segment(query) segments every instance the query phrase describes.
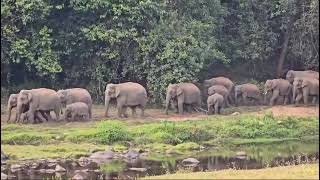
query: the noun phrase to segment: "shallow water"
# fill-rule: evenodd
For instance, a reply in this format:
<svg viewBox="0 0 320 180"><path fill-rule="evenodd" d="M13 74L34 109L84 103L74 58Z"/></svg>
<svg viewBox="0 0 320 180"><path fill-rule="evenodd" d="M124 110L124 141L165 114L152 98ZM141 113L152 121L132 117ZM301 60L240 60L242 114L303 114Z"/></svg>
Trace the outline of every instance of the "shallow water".
<svg viewBox="0 0 320 180"><path fill-rule="evenodd" d="M319 141L299 142L294 142L285 142L268 144L231 146L220 148L209 148L202 151L196 151L188 155L167 155L159 153L151 154L143 159L127 162L119 159L111 160L103 165L95 163L82 167L74 160L62 160L57 163L68 171L60 173L52 171L42 172L30 169L30 162L26 163L26 167L23 170L12 173L9 169L2 171L6 174L16 176L12 179L65 179L73 177L77 173L86 179L135 179L138 177L157 175L169 173L173 173L177 171L212 171L231 168L234 169L257 169L269 167L308 163L314 163L319 162ZM188 157L192 157L197 159L201 162L197 166L193 167L187 167L182 164L182 160ZM133 167L136 168L145 168L144 173L128 169ZM243 156L239 156L240 152L247 155ZM43 167L47 167L46 162L43 162ZM105 168L100 168L102 166Z"/></svg>

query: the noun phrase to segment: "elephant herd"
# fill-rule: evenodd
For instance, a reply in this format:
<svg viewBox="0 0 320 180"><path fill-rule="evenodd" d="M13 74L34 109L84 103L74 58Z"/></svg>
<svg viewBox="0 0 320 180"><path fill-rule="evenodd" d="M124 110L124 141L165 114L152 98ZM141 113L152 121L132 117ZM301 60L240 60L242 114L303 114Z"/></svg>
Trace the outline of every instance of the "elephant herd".
<svg viewBox="0 0 320 180"><path fill-rule="evenodd" d="M184 112L193 110L205 112L209 114L220 114L223 108L233 105L237 106L241 104L248 105L252 103L256 105L267 103L272 106L281 96L285 104L293 103L298 104L303 100L303 103L307 105L309 97L312 97L312 102L314 105L319 97L319 72L309 70L303 71L297 71L289 70L286 75L286 79L277 79L267 80L264 85L264 91L262 94L256 85L248 83L239 85L235 85L229 78L223 77L215 77L204 81L203 86L207 93L207 110L201 109L202 101L202 94L199 88L192 83L185 83L171 84L167 87L165 109L165 113L168 114L169 106L173 107L179 114L183 114ZM43 88L22 90L17 94L11 94L8 101L8 123L11 118L11 111L15 106L17 112L14 122L19 122L38 123L53 120L49 112L54 111L57 120L75 121L78 120L90 120L92 117L92 101L91 96L87 90L80 88L74 88L56 91L51 89ZM141 84L131 82L116 84L107 84L105 91L105 117L108 117L108 112L111 100L116 100L117 113L118 117L128 117L127 112L127 108L132 109L132 115L136 115L137 107L141 110L140 116L144 116L144 111L148 100L147 91Z"/></svg>

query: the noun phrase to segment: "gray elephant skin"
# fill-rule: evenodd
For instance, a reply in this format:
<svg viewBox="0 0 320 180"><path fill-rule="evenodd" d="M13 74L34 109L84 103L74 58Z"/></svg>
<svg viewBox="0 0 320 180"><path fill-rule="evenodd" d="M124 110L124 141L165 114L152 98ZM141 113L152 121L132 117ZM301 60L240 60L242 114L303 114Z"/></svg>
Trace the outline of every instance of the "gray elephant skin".
<svg viewBox="0 0 320 180"><path fill-rule="evenodd" d="M37 89L25 90L21 90L18 96L17 107L17 120L20 121L20 117L23 112L23 106L29 106L29 110L28 111L29 115L29 119L31 123L34 123L35 112L39 110L42 111L49 111L47 112L53 111L55 112L56 118L58 121L60 119L61 103L60 99L56 91L55 91L51 89L43 88L39 88Z"/></svg>
<svg viewBox="0 0 320 180"><path fill-rule="evenodd" d="M176 84L171 84L167 87L166 100L166 104L165 113L168 114L168 109L171 101L177 101L179 114L183 114L184 110L184 108L183 110L184 105L192 105L195 109L196 107L200 108L201 104L201 93L199 88L195 85L191 83L180 83Z"/></svg>
<svg viewBox="0 0 320 180"><path fill-rule="evenodd" d="M50 117L50 112L39 111L35 111L34 119L35 123L39 123L43 122L48 121L48 112ZM20 117L20 121L23 122L27 123L31 121L29 121L30 119L30 114L27 112L29 111L22 113L21 113Z"/></svg>
<svg viewBox="0 0 320 180"><path fill-rule="evenodd" d="M222 110L222 107L224 103L224 98L221 94L217 93L214 94L209 96L207 100L208 115L209 114L220 114Z"/></svg>
<svg viewBox="0 0 320 180"><path fill-rule="evenodd" d="M283 103L284 105L288 104L288 103L291 98L292 90L292 86L288 80L282 79L271 79L273 80L268 80L266 81L264 86L265 90L264 94L267 95L267 93L271 93L272 97L270 99L269 105L273 106L280 96L282 96L284 97L284 101Z"/></svg>
<svg viewBox="0 0 320 180"><path fill-rule="evenodd" d="M61 100L63 106L66 107L66 105L78 102L81 102L86 103L89 109L89 118L93 117L92 116L92 99L90 94L86 89L80 88L69 88L71 89L58 90L57 93L58 93Z"/></svg>
<svg viewBox="0 0 320 180"><path fill-rule="evenodd" d="M9 122L11 118L11 112L13 108L17 107L17 102L18 94L11 94L9 97L7 105L7 109L8 115L7 122Z"/></svg>
<svg viewBox="0 0 320 180"><path fill-rule="evenodd" d="M309 96L313 96L313 102L311 103L315 104L317 98L319 101L319 81L318 79L304 78L294 78L293 87L293 99L294 99L296 104L298 104L301 99L302 98L303 98L304 104L307 105Z"/></svg>
<svg viewBox="0 0 320 180"><path fill-rule="evenodd" d="M138 107L141 109L141 116L144 116L144 111L147 101L147 93L145 88L141 85L137 83L131 82L127 82L125 83L115 84L109 83L111 84L107 84L105 92L105 117L108 117L108 112L111 98L112 99L116 99L117 105L118 117L122 117L122 116L126 117L126 108L129 107L133 109L134 112L136 107Z"/></svg>
<svg viewBox="0 0 320 180"><path fill-rule="evenodd" d="M313 71L312 70L300 71L289 70L286 75L286 79L291 83L293 83L295 77L296 78L305 78L318 79L319 81L319 72Z"/></svg>
<svg viewBox="0 0 320 180"><path fill-rule="evenodd" d="M229 78L223 77L214 77L216 78L212 78L204 81L204 83L203 83L205 88L208 88L215 85L221 85L227 88L227 89L229 93L228 100L231 104L232 103L234 99L233 99L232 95L234 90L234 84Z"/></svg>
<svg viewBox="0 0 320 180"><path fill-rule="evenodd" d="M82 102L75 102L77 103L68 104L65 111L64 118L67 121L77 121L75 120L79 119L86 121L89 120L89 108L87 104Z"/></svg>
<svg viewBox="0 0 320 180"><path fill-rule="evenodd" d="M254 100L256 104L258 104L262 102L261 95L259 88L256 85L248 83L246 84L244 84L235 86L235 102L237 106L239 104L239 100L238 98L240 95L244 104L248 105L248 99L250 99Z"/></svg>
<svg viewBox="0 0 320 180"><path fill-rule="evenodd" d="M223 96L224 100L224 105L225 107L229 107L230 105L228 101L230 100L228 100L229 94L229 92L227 88L221 85L213 85L215 86L211 86L208 90L208 96L210 96L216 93L217 93Z"/></svg>

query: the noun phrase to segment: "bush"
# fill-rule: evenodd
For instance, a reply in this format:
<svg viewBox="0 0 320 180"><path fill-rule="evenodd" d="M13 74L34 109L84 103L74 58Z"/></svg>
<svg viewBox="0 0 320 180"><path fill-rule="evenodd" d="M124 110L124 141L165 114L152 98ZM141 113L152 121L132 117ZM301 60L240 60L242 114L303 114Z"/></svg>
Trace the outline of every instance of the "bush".
<svg viewBox="0 0 320 180"><path fill-rule="evenodd" d="M100 143L107 144L113 143L113 142L130 140L130 136L126 126L121 122L117 121L105 121L101 123L100 122L97 128L96 140Z"/></svg>

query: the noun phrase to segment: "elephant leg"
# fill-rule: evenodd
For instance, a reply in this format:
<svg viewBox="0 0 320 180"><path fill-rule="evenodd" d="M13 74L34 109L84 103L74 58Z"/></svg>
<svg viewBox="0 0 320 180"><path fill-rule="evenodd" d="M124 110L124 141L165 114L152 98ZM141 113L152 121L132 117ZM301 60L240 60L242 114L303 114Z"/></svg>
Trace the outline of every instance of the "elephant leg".
<svg viewBox="0 0 320 180"><path fill-rule="evenodd" d="M45 116L45 112L43 112L37 111L36 114L36 119L40 120L39 121L39 123L47 121L46 120L44 114Z"/></svg>
<svg viewBox="0 0 320 180"><path fill-rule="evenodd" d="M28 111L29 115L28 113L28 118L31 124L34 124L35 122L35 118L34 120L35 116L35 111L31 110Z"/></svg>
<svg viewBox="0 0 320 180"><path fill-rule="evenodd" d="M60 112L61 112L59 108L55 108L57 109L54 109L54 112L56 117L56 121L59 121L60 119ZM52 119L50 115L50 111L47 113L49 114L48 117L50 117L50 121Z"/></svg>
<svg viewBox="0 0 320 180"><path fill-rule="evenodd" d="M92 117L92 106L90 106L89 109L89 118L87 119L91 119Z"/></svg>
<svg viewBox="0 0 320 180"><path fill-rule="evenodd" d="M211 106L210 104L207 104L208 115L210 115L212 113Z"/></svg>
<svg viewBox="0 0 320 180"><path fill-rule="evenodd" d="M121 114L121 118L122 116L126 118L128 117L127 110L127 106L123 106L122 109ZM131 106L131 108L132 108L132 107Z"/></svg>
<svg viewBox="0 0 320 180"><path fill-rule="evenodd" d="M297 106L302 98L302 95L300 94L299 94L296 96L295 103Z"/></svg>
<svg viewBox="0 0 320 180"><path fill-rule="evenodd" d="M214 110L215 108L214 112L215 111L214 114L219 114L219 103L216 103L214 106Z"/></svg>
<svg viewBox="0 0 320 180"><path fill-rule="evenodd" d="M183 114L183 107L184 103L180 101L178 103L178 108L180 116L181 115Z"/></svg>
<svg viewBox="0 0 320 180"><path fill-rule="evenodd" d="M242 96L242 100L244 105L248 105L248 99L246 95L244 93Z"/></svg>
<svg viewBox="0 0 320 180"><path fill-rule="evenodd" d="M141 112L141 117L144 117L144 110L146 108L142 105L140 106Z"/></svg>
<svg viewBox="0 0 320 180"><path fill-rule="evenodd" d="M313 105L317 104L316 103L317 98L318 97L314 96L312 102Z"/></svg>
<svg viewBox="0 0 320 180"><path fill-rule="evenodd" d="M136 107L134 106L132 107L131 108L132 112L132 116L135 117L136 117L137 113L136 112Z"/></svg>
<svg viewBox="0 0 320 180"><path fill-rule="evenodd" d="M284 105L287 105L289 101L289 97L287 96L288 95L284 96Z"/></svg>
<svg viewBox="0 0 320 180"><path fill-rule="evenodd" d="M308 105L309 92L307 90L303 90L303 100L305 105Z"/></svg>
<svg viewBox="0 0 320 180"><path fill-rule="evenodd" d="M270 100L270 106L273 106L275 101L275 99L276 101L279 96L280 92L278 90L274 90L272 96Z"/></svg>
<svg viewBox="0 0 320 180"><path fill-rule="evenodd" d="M224 106L226 107L230 107L230 103L229 100L230 102L229 97L231 96L226 96L224 99Z"/></svg>

